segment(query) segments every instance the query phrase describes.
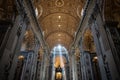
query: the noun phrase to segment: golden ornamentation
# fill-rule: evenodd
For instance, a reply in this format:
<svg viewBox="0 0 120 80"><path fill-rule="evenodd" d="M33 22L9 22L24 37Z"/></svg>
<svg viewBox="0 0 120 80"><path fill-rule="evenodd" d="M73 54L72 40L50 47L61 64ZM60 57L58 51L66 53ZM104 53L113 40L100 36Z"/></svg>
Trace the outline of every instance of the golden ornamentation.
<svg viewBox="0 0 120 80"><path fill-rule="evenodd" d="M56 0L55 5L58 7L62 7L64 5L64 1L62 0Z"/></svg>

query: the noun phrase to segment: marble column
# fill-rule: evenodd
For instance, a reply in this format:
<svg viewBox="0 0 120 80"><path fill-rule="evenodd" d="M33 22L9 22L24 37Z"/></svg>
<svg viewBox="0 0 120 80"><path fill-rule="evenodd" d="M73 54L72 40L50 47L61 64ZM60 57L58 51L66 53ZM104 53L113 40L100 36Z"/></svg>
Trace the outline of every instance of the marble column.
<svg viewBox="0 0 120 80"><path fill-rule="evenodd" d="M106 21L105 24L105 30L107 35L108 41L110 47L111 53L110 54L106 54L106 57L107 55L110 60L111 58L111 63L108 64L109 67L110 65L110 71L112 78L118 80L116 79L120 79L120 67L119 69L120 63L119 65L120 61L120 35L117 29L118 28L117 25L118 27L118 22L112 21Z"/></svg>
<svg viewBox="0 0 120 80"><path fill-rule="evenodd" d="M94 40L94 41L96 48L96 53L98 58L99 68L100 66L101 79L103 80L107 80L106 70L105 69L104 64L103 53L101 44L99 40L99 34L100 36L99 32L96 31L98 31L95 27L95 25L91 25L91 30ZM104 32L105 31L101 32L104 33Z"/></svg>
<svg viewBox="0 0 120 80"><path fill-rule="evenodd" d="M22 25L20 26L19 27L17 31L17 34L16 34L18 37L18 39L15 46L15 49L14 49L12 57L13 57L12 64L11 68L9 72L10 72L9 79L9 80L13 80L13 79L15 75L15 70L17 66L17 62L18 56L20 52L21 47L24 36L25 33L27 28L26 19L28 17L24 18L20 17L23 19L20 20L21 22L18 22ZM18 25L18 23L15 23L15 25ZM22 20L24 21L22 22L21 20ZM11 74L12 73L14 74Z"/></svg>
<svg viewBox="0 0 120 80"><path fill-rule="evenodd" d="M65 74L66 80L70 80L71 75L70 74L70 66L68 62L66 65L65 63L65 67L64 71L65 69Z"/></svg>
<svg viewBox="0 0 120 80"><path fill-rule="evenodd" d="M76 63L75 54L75 50L74 47L71 51L71 55L70 53L71 57L71 64L72 72L72 76L73 80L78 80L77 76L77 72L76 68L77 70Z"/></svg>
<svg viewBox="0 0 120 80"><path fill-rule="evenodd" d="M91 60L90 53L89 51L83 51L81 54L81 66L82 76L82 80L94 80L94 77L92 68L92 64Z"/></svg>
<svg viewBox="0 0 120 80"><path fill-rule="evenodd" d="M56 67L52 66L52 75L51 80L55 80L55 68Z"/></svg>
<svg viewBox="0 0 120 80"><path fill-rule="evenodd" d="M11 74L9 75L14 74L14 69L12 73L11 73L10 69L11 71L13 59L16 53L17 47L18 49L18 44L16 44L20 41L21 41L21 34L23 34L25 29L24 30L25 26L24 27L20 26L21 22L22 19L20 15L19 14L16 18L15 22L13 23L15 23L12 27L9 32L9 35L3 50L3 55L1 56L0 65L0 79L4 80L7 79L8 79L8 75ZM20 27L23 28L23 33L20 33L19 31ZM20 35L18 34L19 32L20 34Z"/></svg>
<svg viewBox="0 0 120 80"><path fill-rule="evenodd" d="M1 51L0 58L4 55L3 54L4 50L7 43L6 43L8 40L8 36L9 38L10 31L12 27L11 25L12 25L10 22L6 21L0 21L0 53Z"/></svg>
<svg viewBox="0 0 120 80"><path fill-rule="evenodd" d="M43 51L43 53L44 51L42 60L41 71L40 80L45 80L46 74L45 76L46 72L47 62L47 56L48 58L47 54L48 54L45 48Z"/></svg>
<svg viewBox="0 0 120 80"><path fill-rule="evenodd" d="M33 55L34 53L33 60L32 66L33 64L31 71L31 77L30 75L31 79L29 80L34 80L36 76L36 72L37 64L38 56L38 52L40 47L40 43L39 43L37 38L35 37L34 49L33 50L34 52Z"/></svg>

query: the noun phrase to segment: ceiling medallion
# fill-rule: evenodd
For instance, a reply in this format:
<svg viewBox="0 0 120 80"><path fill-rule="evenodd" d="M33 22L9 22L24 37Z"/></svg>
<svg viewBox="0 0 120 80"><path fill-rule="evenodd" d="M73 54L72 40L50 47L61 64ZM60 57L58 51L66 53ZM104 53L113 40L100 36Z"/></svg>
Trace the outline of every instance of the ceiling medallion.
<svg viewBox="0 0 120 80"><path fill-rule="evenodd" d="M64 5L64 1L62 0L56 0L55 5L58 7L62 7Z"/></svg>

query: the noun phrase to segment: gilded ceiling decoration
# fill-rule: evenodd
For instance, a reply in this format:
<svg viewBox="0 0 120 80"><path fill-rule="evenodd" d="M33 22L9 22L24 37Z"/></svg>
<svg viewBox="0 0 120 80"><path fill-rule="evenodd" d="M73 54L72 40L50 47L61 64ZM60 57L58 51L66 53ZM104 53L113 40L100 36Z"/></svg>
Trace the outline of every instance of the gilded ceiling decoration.
<svg viewBox="0 0 120 80"><path fill-rule="evenodd" d="M62 0L56 0L55 5L58 7L62 7L64 5L64 1Z"/></svg>
<svg viewBox="0 0 120 80"><path fill-rule="evenodd" d="M77 29L81 16L81 13L83 5L84 4L82 0L50 0L44 1L46 0L41 0L37 2L35 2L35 6L38 11L38 13L37 17L41 27L45 39L48 44L49 48L51 49L55 46L59 44L63 45L64 46L68 49L69 48L71 43L73 42L75 35L75 33Z"/></svg>

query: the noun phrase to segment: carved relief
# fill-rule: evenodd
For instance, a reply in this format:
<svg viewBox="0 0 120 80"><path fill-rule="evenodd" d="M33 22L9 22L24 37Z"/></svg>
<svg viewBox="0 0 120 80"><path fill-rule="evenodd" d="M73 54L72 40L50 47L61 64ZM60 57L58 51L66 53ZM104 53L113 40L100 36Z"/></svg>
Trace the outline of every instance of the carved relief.
<svg viewBox="0 0 120 80"><path fill-rule="evenodd" d="M92 53L96 52L95 51L95 47L93 39L93 37L90 30L89 29L85 31L83 39L83 47L84 51L90 51Z"/></svg>
<svg viewBox="0 0 120 80"><path fill-rule="evenodd" d="M27 46L26 49L31 50L34 48L34 44L35 40L33 32L31 30L27 30L29 31L26 31L25 38L24 37L24 42L26 45Z"/></svg>

